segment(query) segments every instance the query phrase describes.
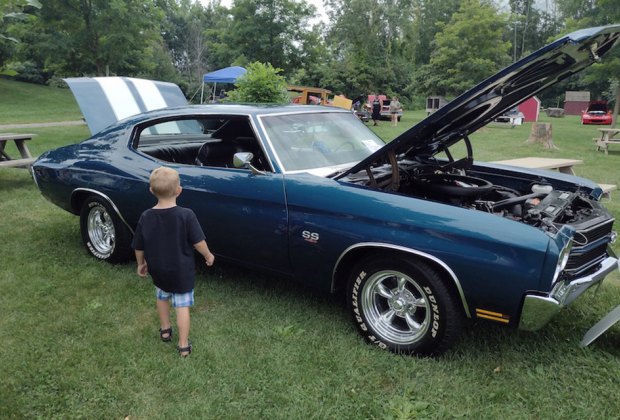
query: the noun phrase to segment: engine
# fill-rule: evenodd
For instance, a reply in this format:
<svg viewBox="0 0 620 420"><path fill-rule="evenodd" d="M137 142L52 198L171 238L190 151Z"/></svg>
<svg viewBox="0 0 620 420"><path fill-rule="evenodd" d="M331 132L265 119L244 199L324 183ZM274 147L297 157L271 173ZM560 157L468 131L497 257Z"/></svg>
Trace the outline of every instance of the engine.
<svg viewBox="0 0 620 420"><path fill-rule="evenodd" d="M607 214L599 203L589 198L585 192L556 191L552 185L532 182L527 185L527 189L518 189L492 183L482 178L456 173L433 173L431 174L418 174L408 179L399 186L399 191L410 195L486 212L532 225L547 230L557 231L562 224L580 224Z"/></svg>
<svg viewBox="0 0 620 420"><path fill-rule="evenodd" d="M512 177L487 174L461 169L442 170L435 166L410 165L400 160L397 178L389 165L374 167L371 172L361 172L347 177L350 182L393 191L410 196L444 203L485 212L531 225L555 233L564 224L581 225L601 217L610 218L609 213L595 200L588 197L589 191L568 191L555 189L550 183L540 179L528 180Z"/></svg>

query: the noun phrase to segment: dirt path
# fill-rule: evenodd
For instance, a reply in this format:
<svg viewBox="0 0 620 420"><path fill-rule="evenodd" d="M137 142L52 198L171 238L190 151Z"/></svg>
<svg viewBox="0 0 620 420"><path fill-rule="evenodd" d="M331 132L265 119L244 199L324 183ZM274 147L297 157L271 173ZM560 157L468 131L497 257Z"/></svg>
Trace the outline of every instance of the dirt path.
<svg viewBox="0 0 620 420"><path fill-rule="evenodd" d="M35 123L19 124L8 124L0 125L0 130L14 129L29 128L46 127L65 126L71 126L86 125L85 121L81 120L77 120L75 121L48 122Z"/></svg>

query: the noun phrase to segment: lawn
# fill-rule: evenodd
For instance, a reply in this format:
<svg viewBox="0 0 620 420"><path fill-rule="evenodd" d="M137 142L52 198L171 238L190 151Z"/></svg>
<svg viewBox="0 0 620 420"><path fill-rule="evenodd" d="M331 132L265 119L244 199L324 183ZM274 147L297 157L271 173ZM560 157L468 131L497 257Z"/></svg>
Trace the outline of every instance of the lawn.
<svg viewBox="0 0 620 420"><path fill-rule="evenodd" d="M152 284L136 276L134 264L109 265L89 258L81 243L78 219L42 199L26 170L0 168L0 291L0 359L4 368L0 382L0 417L7 418L173 418L378 419L439 418L618 418L620 404L620 325L615 326L586 349L577 346L584 332L620 301L620 285L615 274L597 292L590 291L539 332L527 333L477 321L469 323L454 350L437 359L397 356L366 345L356 332L341 299L249 271L219 264L198 274L191 335L195 352L186 360L179 359L172 344L160 343ZM472 137L476 159L493 160L530 156L581 158L585 163L575 168L578 174L603 183L620 184L620 148L606 155L596 151L591 139L596 136L597 128L581 126L576 116L552 120L556 151L525 144L531 126L486 128ZM30 146L34 154L87 137L86 126L21 129L38 134ZM375 130L387 140L423 118L423 112L406 112L398 128L382 122ZM35 115L16 109L13 121L2 117L1 123L51 121L44 106ZM67 91L48 90L62 103L74 108ZM616 215L620 215L620 191L606 204ZM79 119L74 110L53 110L58 119ZM34 108L17 100L15 108ZM0 80L3 100L7 82Z"/></svg>

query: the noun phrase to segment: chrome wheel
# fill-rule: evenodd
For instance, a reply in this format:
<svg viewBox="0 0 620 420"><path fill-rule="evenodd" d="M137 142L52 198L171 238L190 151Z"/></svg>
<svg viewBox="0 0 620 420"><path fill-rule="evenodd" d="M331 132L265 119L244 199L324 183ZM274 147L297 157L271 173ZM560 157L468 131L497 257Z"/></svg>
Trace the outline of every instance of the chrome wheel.
<svg viewBox="0 0 620 420"><path fill-rule="evenodd" d="M105 208L99 205L91 208L88 214L87 223L87 229L90 243L96 252L103 255L107 255L113 252L115 245L115 230L113 221L110 215Z"/></svg>
<svg viewBox="0 0 620 420"><path fill-rule="evenodd" d="M106 198L93 195L85 198L81 206L80 215L80 228L82 240L88 252L95 258L113 263L128 261L134 253L131 244L131 232L127 226L122 221L117 212L115 212L116 207Z"/></svg>
<svg viewBox="0 0 620 420"><path fill-rule="evenodd" d="M420 285L411 277L401 272L392 270L374 272L368 279L361 292L361 302L368 323L378 335L396 344L403 345L411 344L423 337L429 328L431 316L431 308L427 296Z"/></svg>

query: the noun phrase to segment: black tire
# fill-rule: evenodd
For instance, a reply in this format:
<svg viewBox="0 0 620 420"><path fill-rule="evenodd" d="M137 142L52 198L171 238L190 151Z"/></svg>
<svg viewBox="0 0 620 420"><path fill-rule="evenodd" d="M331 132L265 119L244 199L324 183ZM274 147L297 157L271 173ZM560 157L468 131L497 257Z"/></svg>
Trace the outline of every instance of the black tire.
<svg viewBox="0 0 620 420"><path fill-rule="evenodd" d="M438 355L451 347L461 332L463 319L461 306L456 297L446 285L440 275L425 263L403 258L375 258L358 264L352 271L347 294L347 301L353 320L362 336L370 343L384 349L397 353L424 355Z"/></svg>
<svg viewBox="0 0 620 420"><path fill-rule="evenodd" d="M131 242L131 232L107 202L102 198L95 196L90 196L83 203L80 213L80 224L82 240L88 252L96 258L107 262L116 263L128 261L131 257L132 253Z"/></svg>

